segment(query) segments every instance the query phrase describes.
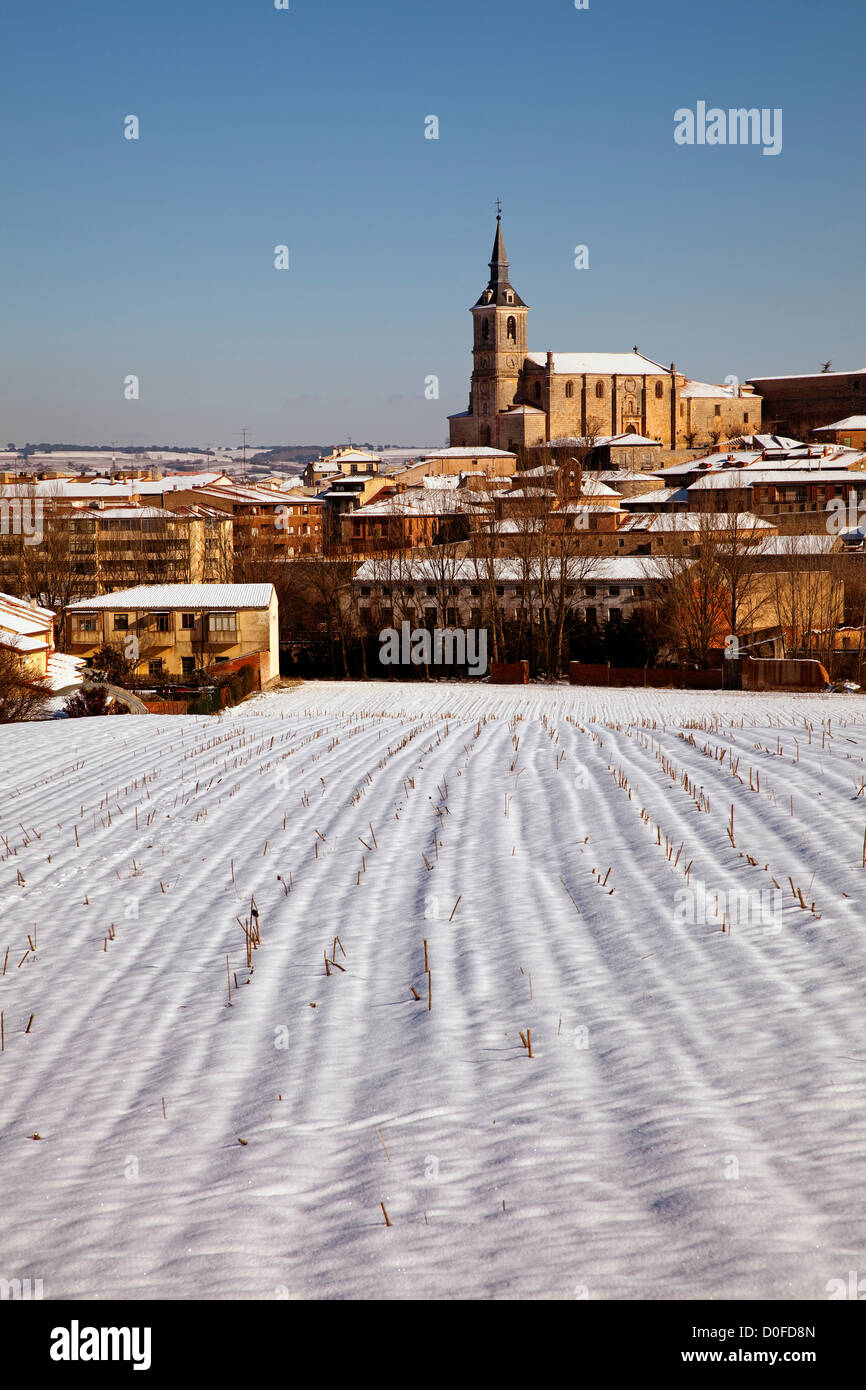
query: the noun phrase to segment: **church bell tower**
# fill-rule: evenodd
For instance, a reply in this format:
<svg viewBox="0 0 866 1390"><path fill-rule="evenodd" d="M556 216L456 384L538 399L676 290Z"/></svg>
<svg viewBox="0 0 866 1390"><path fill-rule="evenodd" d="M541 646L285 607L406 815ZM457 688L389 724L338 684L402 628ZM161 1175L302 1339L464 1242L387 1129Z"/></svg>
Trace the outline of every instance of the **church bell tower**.
<svg viewBox="0 0 866 1390"><path fill-rule="evenodd" d="M475 425L476 442L480 444L497 443L497 415L514 404L519 382L519 376L527 350L526 322L529 309L510 284L509 269L501 226L501 209L497 214L497 224L488 285L471 311L474 323L473 366L470 407Z"/></svg>

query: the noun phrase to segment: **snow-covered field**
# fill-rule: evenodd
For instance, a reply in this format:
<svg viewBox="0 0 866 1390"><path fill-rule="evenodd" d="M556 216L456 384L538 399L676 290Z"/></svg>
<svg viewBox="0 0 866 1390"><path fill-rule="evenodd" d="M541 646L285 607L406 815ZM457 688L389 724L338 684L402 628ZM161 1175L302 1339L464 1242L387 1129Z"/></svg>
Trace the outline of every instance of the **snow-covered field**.
<svg viewBox="0 0 866 1390"><path fill-rule="evenodd" d="M45 1298L319 1297L826 1298L828 1281L866 1273L864 835L866 820L866 698L577 689L315 683L257 699L217 719L130 718L33 724L0 730L0 1011L0 1278L43 1278ZM260 937L248 967L245 929L254 896Z"/></svg>

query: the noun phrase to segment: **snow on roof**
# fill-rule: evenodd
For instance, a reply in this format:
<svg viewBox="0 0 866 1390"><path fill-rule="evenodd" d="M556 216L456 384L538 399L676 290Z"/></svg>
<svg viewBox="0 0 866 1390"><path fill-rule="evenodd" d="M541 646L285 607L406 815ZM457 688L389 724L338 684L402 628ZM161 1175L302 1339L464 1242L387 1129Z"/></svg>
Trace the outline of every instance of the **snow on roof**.
<svg viewBox="0 0 866 1390"><path fill-rule="evenodd" d="M638 352L621 353L599 352L552 352L554 374L578 375L585 374L610 375L670 375L669 369ZM535 352L526 354L526 361L534 365L544 367L547 363L547 352Z"/></svg>
<svg viewBox="0 0 866 1390"><path fill-rule="evenodd" d="M617 435L604 437L596 441L599 446L613 447L650 446L662 448L661 441L634 433L625 432Z"/></svg>
<svg viewBox="0 0 866 1390"><path fill-rule="evenodd" d="M700 476L689 485L689 491L708 489L743 488L761 484L774 483L783 486L799 483L840 484L846 482L850 484L859 479L866 486L866 475L857 470L824 468L814 469L789 467L784 469L753 466L746 468L716 469Z"/></svg>
<svg viewBox="0 0 866 1390"><path fill-rule="evenodd" d="M524 404L514 406L502 413L510 415L544 414L544 411L536 407L529 405Z"/></svg>
<svg viewBox="0 0 866 1390"><path fill-rule="evenodd" d="M704 468L715 473L723 472L722 464L732 461L744 467L763 459L762 453L757 451L729 451L696 458L685 463L659 469L658 476L663 479L683 477Z"/></svg>
<svg viewBox="0 0 866 1390"><path fill-rule="evenodd" d="M576 561L571 582L594 584L599 581L639 582L670 578L661 561L648 557L617 556L613 557L581 556ZM494 581L508 581L521 585L539 564L534 560L503 558L475 562L469 559L458 560L449 566L448 583L472 584L486 581L492 566ZM395 582L394 557L367 559L358 567L354 583L378 582L388 584ZM399 578L405 581L442 582L441 566L435 561L411 557L402 562Z"/></svg>
<svg viewBox="0 0 866 1390"><path fill-rule="evenodd" d="M40 636L26 635L19 632L9 632L0 627L0 647L17 651L24 654L29 654L39 651L46 651L50 646L50 637L44 633Z"/></svg>
<svg viewBox="0 0 866 1390"><path fill-rule="evenodd" d="M601 435L584 437L576 436L568 436L551 439L544 447L551 448L586 448L647 446L662 449L661 441L633 433L624 432L613 435Z"/></svg>
<svg viewBox="0 0 866 1390"><path fill-rule="evenodd" d="M687 502L689 498L688 489L681 487L664 487L657 490L629 497L623 499L624 506L630 510L642 504L653 504L673 502Z"/></svg>
<svg viewBox="0 0 866 1390"><path fill-rule="evenodd" d="M443 458L459 458L466 457L475 459L488 457L515 458L516 454L488 446L475 446L471 447L459 446L449 446L424 455L422 462Z"/></svg>
<svg viewBox="0 0 866 1390"><path fill-rule="evenodd" d="M601 481L616 487L617 483L626 483L634 481L643 481L655 479L658 475L652 472L613 468L599 471L596 475Z"/></svg>
<svg viewBox="0 0 866 1390"><path fill-rule="evenodd" d="M712 398L721 397L734 398L738 396L739 392L738 386L726 386L687 379L679 393L681 398Z"/></svg>
<svg viewBox="0 0 866 1390"><path fill-rule="evenodd" d="M624 531L634 530L659 532L674 531L728 530L732 531L773 529L773 523L748 512L740 513L706 512L702 513L688 512L648 512L644 513L629 513L628 519L620 529Z"/></svg>
<svg viewBox="0 0 866 1390"><path fill-rule="evenodd" d="M853 415L834 423L823 427L818 427L812 432L822 432L844 430L866 430L866 415Z"/></svg>
<svg viewBox="0 0 866 1390"><path fill-rule="evenodd" d="M80 684L81 680L81 670L86 664L86 659L55 651L49 655L46 666L46 677L49 688L55 693Z"/></svg>
<svg viewBox="0 0 866 1390"><path fill-rule="evenodd" d="M830 376L847 376L866 375L866 367L849 371L840 371L830 372L789 374L777 376L762 376L748 379L750 382L795 380L820 379Z"/></svg>
<svg viewBox="0 0 866 1390"><path fill-rule="evenodd" d="M5 593L0 593L0 628L24 634L33 634L51 626L55 615L52 610L29 604L27 601Z"/></svg>
<svg viewBox="0 0 866 1390"><path fill-rule="evenodd" d="M616 491L603 482L599 480L597 476L591 473L584 473L581 478L580 489L581 495L604 497L618 497Z"/></svg>
<svg viewBox="0 0 866 1390"><path fill-rule="evenodd" d="M810 534L808 535L778 535L764 538L760 554L764 555L813 554L829 554L837 544L837 536L822 534Z"/></svg>
<svg viewBox="0 0 866 1390"><path fill-rule="evenodd" d="M263 609L269 606L274 589L271 583L253 584L212 584L144 585L79 601L69 606L70 610L181 609L223 608L228 609Z"/></svg>

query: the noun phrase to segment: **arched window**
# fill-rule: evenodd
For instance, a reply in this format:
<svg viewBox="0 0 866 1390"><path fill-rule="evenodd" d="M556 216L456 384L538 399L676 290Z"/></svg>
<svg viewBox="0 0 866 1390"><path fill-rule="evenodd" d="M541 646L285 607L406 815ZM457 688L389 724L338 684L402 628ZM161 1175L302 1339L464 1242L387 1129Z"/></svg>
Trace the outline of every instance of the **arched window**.
<svg viewBox="0 0 866 1390"><path fill-rule="evenodd" d="M656 399L662 399L663 395L663 383L659 381L655 385L655 393Z"/></svg>
<svg viewBox="0 0 866 1390"><path fill-rule="evenodd" d="M489 320L485 319L482 322L482 337L485 341L489 338L489 328L490 330Z"/></svg>
<svg viewBox="0 0 866 1390"><path fill-rule="evenodd" d="M565 394L567 398L572 398L574 395L574 383L571 381L567 381L565 389Z"/></svg>
<svg viewBox="0 0 866 1390"><path fill-rule="evenodd" d="M604 383L599 380L596 384L595 391L596 397L600 399L604 397Z"/></svg>
<svg viewBox="0 0 866 1390"><path fill-rule="evenodd" d="M507 320L507 325L506 336L509 341L516 342L516 318L513 316L509 316Z"/></svg>
<svg viewBox="0 0 866 1390"><path fill-rule="evenodd" d="M534 393L535 399L541 399L541 383L537 381L534 387Z"/></svg>

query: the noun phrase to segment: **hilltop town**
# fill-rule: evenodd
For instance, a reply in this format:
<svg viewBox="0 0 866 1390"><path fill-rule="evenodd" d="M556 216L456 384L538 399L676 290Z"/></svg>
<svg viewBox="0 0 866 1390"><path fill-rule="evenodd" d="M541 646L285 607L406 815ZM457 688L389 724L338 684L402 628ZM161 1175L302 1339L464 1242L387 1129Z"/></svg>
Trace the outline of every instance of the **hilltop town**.
<svg viewBox="0 0 866 1390"><path fill-rule="evenodd" d="M28 679L47 680L55 693L96 674L164 709L188 709L249 666L256 689L289 675L418 675L410 666L391 672L378 660L380 635L385 629L482 630L500 679L556 679L657 683L742 684L744 665L759 660L813 663L784 668L785 684L860 683L866 600L864 557L866 478L866 370L715 383L694 378L639 351L529 351L527 305L513 286L499 213L486 286L472 308L472 368L467 409L449 417L449 444L424 448L365 447L109 451L25 448L0 455L0 647ZM436 661L423 663L425 676L444 673ZM458 661L445 674L468 674Z"/></svg>

